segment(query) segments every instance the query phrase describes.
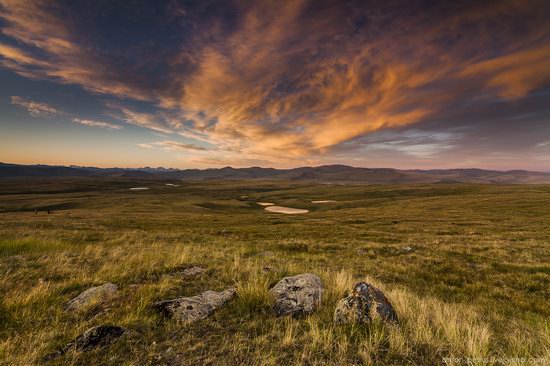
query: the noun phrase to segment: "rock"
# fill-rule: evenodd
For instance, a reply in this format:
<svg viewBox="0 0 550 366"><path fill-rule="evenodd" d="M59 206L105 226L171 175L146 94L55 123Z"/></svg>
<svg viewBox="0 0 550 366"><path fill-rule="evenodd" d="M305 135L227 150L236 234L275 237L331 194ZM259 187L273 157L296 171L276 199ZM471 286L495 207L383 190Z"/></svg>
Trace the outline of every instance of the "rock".
<svg viewBox="0 0 550 366"><path fill-rule="evenodd" d="M234 297L236 291L235 288L230 288L220 292L210 291L206 291L197 296L189 297L185 297L157 302L153 306L166 316L173 318L184 323L191 323L205 318L212 314L217 309L221 307Z"/></svg>
<svg viewBox="0 0 550 366"><path fill-rule="evenodd" d="M406 246L402 248L402 251L405 253L409 253L414 252L414 248L413 248L409 246Z"/></svg>
<svg viewBox="0 0 550 366"><path fill-rule="evenodd" d="M95 348L108 345L112 343L117 339L128 332L127 330L119 326L107 325L101 325L89 329L80 335L56 352L46 356L45 360L50 360L62 355L73 349L77 351L88 351Z"/></svg>
<svg viewBox="0 0 550 366"><path fill-rule="evenodd" d="M376 254L374 250L370 249L361 248L356 251L358 255L365 255L369 257L370 258L376 258Z"/></svg>
<svg viewBox="0 0 550 366"><path fill-rule="evenodd" d="M204 268L196 266L195 266L188 268L184 269L181 273L184 277L193 277L202 275L203 273L207 271Z"/></svg>
<svg viewBox="0 0 550 366"><path fill-rule="evenodd" d="M365 282L359 282L354 287L350 294L346 297L338 302L334 314L334 322L339 323L368 323L375 320L398 322L397 315L392 306L383 293L375 287Z"/></svg>
<svg viewBox="0 0 550 366"><path fill-rule="evenodd" d="M102 284L104 285L89 288L73 299L69 302L65 308L65 311L73 312L77 312L86 309L92 305L97 304L103 303L118 292L118 286L114 284L110 283Z"/></svg>
<svg viewBox="0 0 550 366"><path fill-rule="evenodd" d="M270 296L275 300L274 309L277 316L289 315L298 316L311 313L320 306L323 290L323 284L321 280L317 275L311 274L301 274L293 277L285 277L274 286L269 292Z"/></svg>

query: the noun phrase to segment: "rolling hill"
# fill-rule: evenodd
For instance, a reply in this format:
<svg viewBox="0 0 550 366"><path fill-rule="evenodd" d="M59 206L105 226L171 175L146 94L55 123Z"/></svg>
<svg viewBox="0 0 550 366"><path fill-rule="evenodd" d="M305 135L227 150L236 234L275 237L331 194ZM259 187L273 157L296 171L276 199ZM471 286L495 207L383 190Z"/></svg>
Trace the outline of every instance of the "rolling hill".
<svg viewBox="0 0 550 366"><path fill-rule="evenodd" d="M327 165L315 167L304 167L289 169L281 169L254 167L246 168L236 168L228 167L212 169L190 169L140 168L136 169L116 168L101 168L72 166L24 165L0 163L0 179L15 178L35 178L74 177L91 178L95 177L155 179L202 180L246 180L257 179L307 181L342 184L349 183L384 184L417 183L490 183L513 184L550 184L550 173L535 172L520 170L503 171L476 169L401 170L386 168L361 168L342 165Z"/></svg>

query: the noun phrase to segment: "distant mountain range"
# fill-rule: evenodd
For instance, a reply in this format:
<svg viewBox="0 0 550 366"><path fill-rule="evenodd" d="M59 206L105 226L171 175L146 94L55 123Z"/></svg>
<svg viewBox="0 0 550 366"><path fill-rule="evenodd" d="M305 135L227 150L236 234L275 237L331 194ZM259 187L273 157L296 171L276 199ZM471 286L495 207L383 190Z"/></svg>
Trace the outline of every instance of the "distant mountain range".
<svg viewBox="0 0 550 366"><path fill-rule="evenodd" d="M416 170L401 170L385 168L359 168L343 165L327 165L316 167L304 167L289 169L281 169L254 167L248 168L234 168L230 167L211 169L176 169L154 168L145 167L136 169L116 168L101 168L72 166L24 165L0 163L0 179L15 178L89 177L99 177L149 179L208 180L249 180L254 179L277 180L312 181L328 183L357 183L380 184L417 183L458 183L462 182L479 183L526 184L550 184L550 173L544 173L520 170L502 171L475 169Z"/></svg>

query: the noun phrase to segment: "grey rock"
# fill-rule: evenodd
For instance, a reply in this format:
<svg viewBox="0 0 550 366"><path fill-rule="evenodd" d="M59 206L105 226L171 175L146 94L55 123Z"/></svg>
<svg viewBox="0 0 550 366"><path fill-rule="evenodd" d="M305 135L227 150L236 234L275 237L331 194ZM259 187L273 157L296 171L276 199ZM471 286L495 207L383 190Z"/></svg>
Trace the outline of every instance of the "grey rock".
<svg viewBox="0 0 550 366"><path fill-rule="evenodd" d="M45 357L45 360L50 360L55 358L61 356L71 350L82 351L88 351L98 347L106 346L112 343L120 337L129 332L122 327L110 325L101 325L89 329L84 332L71 341L61 349Z"/></svg>
<svg viewBox="0 0 550 366"><path fill-rule="evenodd" d="M204 319L212 314L217 309L223 306L234 297L236 291L235 288L230 288L220 292L210 291L206 291L196 296L179 298L157 302L153 306L166 316L175 319L184 323L190 323Z"/></svg>
<svg viewBox="0 0 550 366"><path fill-rule="evenodd" d="M311 274L301 274L296 276L284 278L275 285L269 292L270 296L274 299L274 310L277 316L289 315L294 316L298 316L312 313L316 309L320 306L323 290L323 284L321 280L317 275Z"/></svg>
<svg viewBox="0 0 550 366"><path fill-rule="evenodd" d="M359 282L354 287L350 294L346 297L338 302L334 314L334 321L337 323L359 323L361 324L368 323L374 320L378 320L386 322L398 322L397 314L392 306L381 290L365 282Z"/></svg>
<svg viewBox="0 0 550 366"><path fill-rule="evenodd" d="M376 253L373 249L369 249L361 248L356 251L356 253L359 255L365 255L369 257L370 258L376 258Z"/></svg>
<svg viewBox="0 0 550 366"><path fill-rule="evenodd" d="M188 268L184 269L181 273L184 277L192 277L199 276L205 273L206 271L206 269L196 266L195 266Z"/></svg>
<svg viewBox="0 0 550 366"><path fill-rule="evenodd" d="M66 311L71 312L77 312L86 309L92 305L95 305L103 303L107 300L115 295L118 291L118 286L114 284L109 283L102 284L104 285L89 288L70 301L65 308Z"/></svg>

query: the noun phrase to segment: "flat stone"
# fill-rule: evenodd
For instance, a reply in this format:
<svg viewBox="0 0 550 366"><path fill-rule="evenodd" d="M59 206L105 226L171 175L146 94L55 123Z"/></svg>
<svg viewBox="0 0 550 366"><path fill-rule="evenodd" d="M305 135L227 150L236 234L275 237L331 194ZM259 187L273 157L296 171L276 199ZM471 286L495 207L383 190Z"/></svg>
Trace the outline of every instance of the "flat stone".
<svg viewBox="0 0 550 366"><path fill-rule="evenodd" d="M206 318L212 314L217 309L223 306L234 297L236 291L235 288L230 288L220 292L210 291L206 291L197 296L189 297L185 297L162 301L158 302L153 305L159 311L166 316L184 323L192 323Z"/></svg>
<svg viewBox="0 0 550 366"><path fill-rule="evenodd" d="M51 360L64 354L73 349L82 352L91 350L95 348L105 346L110 344L128 332L127 330L119 326L107 325L102 325L100 326L92 327L84 332L68 343L61 349L45 357L45 360Z"/></svg>
<svg viewBox="0 0 550 366"><path fill-rule="evenodd" d="M78 312L84 310L88 308L92 305L102 304L110 298L114 296L118 291L118 286L114 284L109 283L102 284L104 285L89 288L70 301L65 308L65 311L72 312Z"/></svg>

